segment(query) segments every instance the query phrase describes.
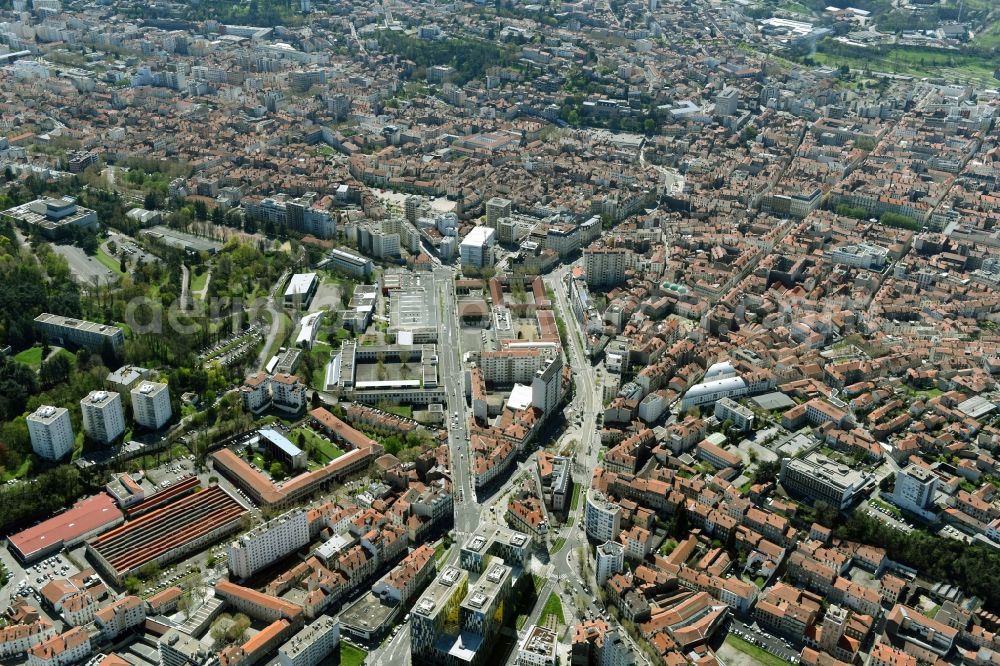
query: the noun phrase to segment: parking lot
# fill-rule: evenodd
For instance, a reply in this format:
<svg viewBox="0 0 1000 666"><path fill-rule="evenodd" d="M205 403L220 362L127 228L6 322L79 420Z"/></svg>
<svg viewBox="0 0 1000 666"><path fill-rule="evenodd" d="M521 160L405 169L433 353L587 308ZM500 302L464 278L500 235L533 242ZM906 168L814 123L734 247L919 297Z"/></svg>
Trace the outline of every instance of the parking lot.
<svg viewBox="0 0 1000 666"><path fill-rule="evenodd" d="M92 284L95 279L99 280L102 284L117 281L118 276L94 257L89 256L80 248L72 245L56 244L52 246L55 252L66 259L72 273L79 283Z"/></svg>
<svg viewBox="0 0 1000 666"><path fill-rule="evenodd" d="M3 562L11 573L11 577L0 598L5 607L18 601L24 601L37 608L41 609L41 590L52 580L69 577L79 573L79 569L63 554L52 555L42 560L22 568L5 548L2 555Z"/></svg>
<svg viewBox="0 0 1000 666"><path fill-rule="evenodd" d="M750 625L746 625L738 620L733 619L729 628L730 633L758 647L779 658L794 664L799 663L799 649L789 640L773 635L755 623Z"/></svg>

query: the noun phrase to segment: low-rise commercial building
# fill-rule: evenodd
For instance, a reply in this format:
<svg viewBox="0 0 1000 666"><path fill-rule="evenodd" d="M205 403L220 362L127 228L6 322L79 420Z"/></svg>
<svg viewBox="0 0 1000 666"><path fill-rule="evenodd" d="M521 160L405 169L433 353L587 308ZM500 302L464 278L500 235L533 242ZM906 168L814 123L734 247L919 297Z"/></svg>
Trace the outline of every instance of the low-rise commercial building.
<svg viewBox="0 0 1000 666"><path fill-rule="evenodd" d="M845 465L837 463L819 453L815 452L802 459L784 458L781 463L780 482L788 492L816 500L822 500L842 511L871 490L875 484L874 477L865 472L852 469Z"/></svg>
<svg viewBox="0 0 1000 666"><path fill-rule="evenodd" d="M319 282L316 273L305 273L301 274L294 274L290 279L283 298L285 307L294 307L304 309L308 309L315 294L318 288Z"/></svg>
<svg viewBox="0 0 1000 666"><path fill-rule="evenodd" d="M283 435L275 430L268 428L259 430L254 446L265 451L268 456L284 465L286 469L293 471L305 469L308 459L307 454Z"/></svg>
<svg viewBox="0 0 1000 666"><path fill-rule="evenodd" d="M373 262L367 258L350 251L339 248L334 248L321 265L342 273L353 276L363 278L367 278L371 273L374 267Z"/></svg>
<svg viewBox="0 0 1000 666"><path fill-rule="evenodd" d="M754 413L748 408L740 404L728 397L723 397L715 403L714 414L715 418L721 422L730 421L737 430L742 431L751 430L754 420Z"/></svg>
<svg viewBox="0 0 1000 666"><path fill-rule="evenodd" d="M0 214L37 228L46 238L56 238L64 236L73 228L94 231L98 230L98 221L96 211L79 206L72 197L38 199L6 210Z"/></svg>
<svg viewBox="0 0 1000 666"><path fill-rule="evenodd" d="M87 348L94 352L99 353L103 350L105 345L110 345L111 349L118 350L124 343L124 334L119 327L66 317L49 313L41 313L34 320L34 327L51 342L74 345Z"/></svg>

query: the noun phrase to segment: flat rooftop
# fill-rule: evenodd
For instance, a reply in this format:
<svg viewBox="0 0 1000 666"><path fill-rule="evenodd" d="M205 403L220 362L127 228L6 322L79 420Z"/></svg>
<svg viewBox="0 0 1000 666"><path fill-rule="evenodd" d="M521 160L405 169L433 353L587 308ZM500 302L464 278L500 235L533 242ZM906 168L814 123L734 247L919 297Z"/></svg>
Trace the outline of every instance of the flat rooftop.
<svg viewBox="0 0 1000 666"><path fill-rule="evenodd" d="M445 603L468 579L468 572L453 566L448 566L432 581L413 607L413 611L419 615L431 618L436 617L437 613L445 607Z"/></svg>
<svg viewBox="0 0 1000 666"><path fill-rule="evenodd" d="M382 603L380 599L370 591L341 613L340 618L341 625L347 629L369 633L376 632L386 625L399 608L399 606L390 606Z"/></svg>
<svg viewBox="0 0 1000 666"><path fill-rule="evenodd" d="M49 313L41 313L33 320L37 323L42 323L70 328L90 332L107 336L112 336L122 331L119 327L111 325L106 325L84 320L71 318Z"/></svg>
<svg viewBox="0 0 1000 666"><path fill-rule="evenodd" d="M304 273L302 274L294 274L291 278L284 294L287 299L295 296L308 294L317 280L317 273Z"/></svg>
<svg viewBox="0 0 1000 666"><path fill-rule="evenodd" d="M261 429L259 432L259 437L271 443L291 458L301 455L303 451L280 433L272 429Z"/></svg>

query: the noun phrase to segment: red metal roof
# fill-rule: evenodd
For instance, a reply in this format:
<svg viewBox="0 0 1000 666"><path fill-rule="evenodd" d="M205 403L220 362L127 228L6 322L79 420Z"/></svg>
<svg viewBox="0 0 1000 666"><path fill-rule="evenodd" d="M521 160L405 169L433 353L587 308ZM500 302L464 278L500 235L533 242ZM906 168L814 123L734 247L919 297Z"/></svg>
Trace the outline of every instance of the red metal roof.
<svg viewBox="0 0 1000 666"><path fill-rule="evenodd" d="M101 492L91 497L80 500L73 507L58 515L35 526L9 537L9 541L19 552L24 559L30 559L34 554L52 547L56 543L70 542L102 527L111 525L117 521L121 521L123 517L114 500L107 492Z"/></svg>
<svg viewBox="0 0 1000 666"><path fill-rule="evenodd" d="M181 498L131 521L120 527L92 541L91 546L120 574L137 568L171 550L202 536L223 525L244 515L247 511L231 496L219 486L213 484L203 491Z"/></svg>

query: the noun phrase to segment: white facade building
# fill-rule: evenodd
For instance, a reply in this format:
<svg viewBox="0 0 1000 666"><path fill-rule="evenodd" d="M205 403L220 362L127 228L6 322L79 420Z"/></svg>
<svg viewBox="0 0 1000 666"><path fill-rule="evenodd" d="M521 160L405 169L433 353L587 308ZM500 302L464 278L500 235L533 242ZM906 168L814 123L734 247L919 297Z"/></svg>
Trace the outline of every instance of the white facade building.
<svg viewBox="0 0 1000 666"><path fill-rule="evenodd" d="M156 431L169 421L172 415L168 386L164 383L144 381L130 391L134 418L138 424Z"/></svg>
<svg viewBox="0 0 1000 666"><path fill-rule="evenodd" d="M75 627L34 646L28 653L27 665L32 666L64 666L81 661L91 654L92 649L88 632L81 627Z"/></svg>
<svg viewBox="0 0 1000 666"><path fill-rule="evenodd" d="M620 248L591 247L583 251L586 284L591 287L612 286L622 284L625 278L626 258L626 249Z"/></svg>
<svg viewBox="0 0 1000 666"><path fill-rule="evenodd" d="M26 418L33 451L41 457L50 460L57 460L62 458L74 448L74 435L68 409L42 405Z"/></svg>
<svg viewBox="0 0 1000 666"><path fill-rule="evenodd" d="M485 226L477 226L462 241L460 245L460 259L463 267L482 268L492 266L493 262L493 249L495 245L495 230Z"/></svg>
<svg viewBox="0 0 1000 666"><path fill-rule="evenodd" d="M592 488L588 490L586 502L585 527L588 537L595 541L603 543L609 541L616 541L620 532L620 525L622 509L619 505L609 500L601 491Z"/></svg>
<svg viewBox="0 0 1000 666"><path fill-rule="evenodd" d="M283 645L278 652L278 659L281 666L315 666L323 661L338 647L340 640L340 625L338 620L324 615L312 623L304 627Z"/></svg>
<svg viewBox="0 0 1000 666"><path fill-rule="evenodd" d="M557 650L558 638L556 633L549 628L536 625L530 630L519 648L517 662L517 666L555 666L557 662Z"/></svg>
<svg viewBox="0 0 1000 666"><path fill-rule="evenodd" d="M562 362L561 355L556 355L545 368L537 371L531 385L531 406L541 410L545 416L552 415L557 409L561 398Z"/></svg>
<svg viewBox="0 0 1000 666"><path fill-rule="evenodd" d="M622 571L624 566L624 549L623 545L615 541L608 541L600 545L596 550L596 578L599 585L603 586L611 576Z"/></svg>
<svg viewBox="0 0 1000 666"><path fill-rule="evenodd" d="M308 516L306 510L296 509L279 516L242 536L231 544L228 551L228 564L230 572L237 578L245 579L279 559L307 545L310 538Z"/></svg>
<svg viewBox="0 0 1000 666"><path fill-rule="evenodd" d="M870 270L881 270L885 266L888 255L888 250L882 247L866 244L842 246L831 252L830 258L833 263Z"/></svg>
<svg viewBox="0 0 1000 666"><path fill-rule="evenodd" d="M124 415L120 396L117 392L99 391L93 391L80 402L84 431L90 439L105 444L111 443L125 431Z"/></svg>
<svg viewBox="0 0 1000 666"><path fill-rule="evenodd" d="M920 514L933 509L934 497L938 482L938 476L932 471L914 464L911 464L897 472L893 494L893 502L902 509Z"/></svg>

